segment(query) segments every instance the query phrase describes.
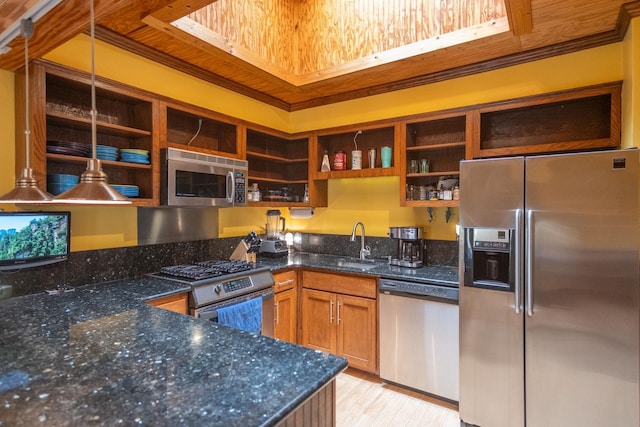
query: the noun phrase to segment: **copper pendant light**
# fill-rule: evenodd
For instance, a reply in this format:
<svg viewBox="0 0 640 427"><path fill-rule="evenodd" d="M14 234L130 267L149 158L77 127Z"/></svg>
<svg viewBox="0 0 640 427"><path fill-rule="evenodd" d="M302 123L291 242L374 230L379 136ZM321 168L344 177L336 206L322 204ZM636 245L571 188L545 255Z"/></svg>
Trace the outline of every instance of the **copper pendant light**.
<svg viewBox="0 0 640 427"><path fill-rule="evenodd" d="M16 187L4 195L0 197L0 203L23 204L40 204L49 203L53 200L53 196L39 188L38 182L34 176L33 171L30 166L30 152L31 148L30 139L30 110L29 77L28 40L33 35L33 22L29 19L23 19L20 26L20 30L25 42L25 137L25 166L22 170L21 176L16 182Z"/></svg>
<svg viewBox="0 0 640 427"><path fill-rule="evenodd" d="M97 136L96 121L97 117L95 83L95 34L94 1L90 0L90 33L91 55L91 127L92 149L92 158L88 160L86 171L82 173L79 184L67 191L55 197L54 202L74 204L106 204L115 205L130 204L131 201L108 185L107 176L102 170L101 164L100 160L96 158Z"/></svg>

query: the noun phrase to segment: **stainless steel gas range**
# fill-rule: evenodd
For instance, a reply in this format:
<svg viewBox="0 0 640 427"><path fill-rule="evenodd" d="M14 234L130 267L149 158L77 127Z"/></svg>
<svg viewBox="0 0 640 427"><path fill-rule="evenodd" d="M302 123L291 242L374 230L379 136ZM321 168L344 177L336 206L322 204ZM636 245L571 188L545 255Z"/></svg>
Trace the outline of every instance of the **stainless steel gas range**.
<svg viewBox="0 0 640 427"><path fill-rule="evenodd" d="M247 325L257 314L261 310L260 334L273 337L273 320L274 310L273 291L274 279L268 267L256 267L253 263L235 260L223 261L205 261L192 264L186 264L164 267L157 273L153 273L152 276L188 284L191 286L189 301L190 312L192 316L247 330L252 330ZM261 304L257 303L260 298Z"/></svg>

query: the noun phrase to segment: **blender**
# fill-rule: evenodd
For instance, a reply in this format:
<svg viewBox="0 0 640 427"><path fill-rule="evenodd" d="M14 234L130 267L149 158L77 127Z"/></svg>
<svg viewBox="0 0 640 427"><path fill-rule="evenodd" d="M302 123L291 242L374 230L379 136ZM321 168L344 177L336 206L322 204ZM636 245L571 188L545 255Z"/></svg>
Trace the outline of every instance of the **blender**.
<svg viewBox="0 0 640 427"><path fill-rule="evenodd" d="M266 216L266 239L263 240L260 246L260 253L264 255L273 257L286 256L288 255L288 248L285 240L283 240L281 235L285 230L285 218L281 216L281 212L278 210L268 210Z"/></svg>

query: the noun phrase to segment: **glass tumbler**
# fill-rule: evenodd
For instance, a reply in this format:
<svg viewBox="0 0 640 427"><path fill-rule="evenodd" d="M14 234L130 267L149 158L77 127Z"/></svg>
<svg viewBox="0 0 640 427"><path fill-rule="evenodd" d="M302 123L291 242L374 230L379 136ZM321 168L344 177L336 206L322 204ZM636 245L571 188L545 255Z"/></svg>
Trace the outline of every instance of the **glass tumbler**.
<svg viewBox="0 0 640 427"><path fill-rule="evenodd" d="M420 162L420 173L428 173L429 171L429 163L427 159L421 159Z"/></svg>
<svg viewBox="0 0 640 427"><path fill-rule="evenodd" d="M409 173L414 174L418 173L419 172L418 161L414 159L410 161L410 168Z"/></svg>

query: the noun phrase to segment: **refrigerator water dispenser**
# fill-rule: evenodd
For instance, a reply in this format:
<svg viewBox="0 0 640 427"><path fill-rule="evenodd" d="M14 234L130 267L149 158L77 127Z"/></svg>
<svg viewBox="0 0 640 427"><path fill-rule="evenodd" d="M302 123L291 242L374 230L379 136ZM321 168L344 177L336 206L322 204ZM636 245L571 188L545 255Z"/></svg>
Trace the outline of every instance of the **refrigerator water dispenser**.
<svg viewBox="0 0 640 427"><path fill-rule="evenodd" d="M507 291L513 291L514 281L514 262L515 258L513 240L514 229L480 228L466 228L465 233L465 248L464 253L465 273L465 286L493 289Z"/></svg>

